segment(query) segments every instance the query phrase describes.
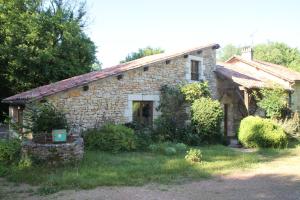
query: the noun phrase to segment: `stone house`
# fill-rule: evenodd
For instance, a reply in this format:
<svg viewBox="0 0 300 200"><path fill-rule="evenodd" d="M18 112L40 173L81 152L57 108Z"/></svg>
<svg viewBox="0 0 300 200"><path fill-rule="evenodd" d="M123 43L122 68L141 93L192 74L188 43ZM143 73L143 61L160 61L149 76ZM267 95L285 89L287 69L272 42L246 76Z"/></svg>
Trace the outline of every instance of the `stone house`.
<svg viewBox="0 0 300 200"><path fill-rule="evenodd" d="M23 111L28 103L32 102L47 101L52 103L58 108L65 112L68 122L79 130L92 128L107 121L113 121L117 123L125 123L135 121L150 123L161 114L157 110L160 100L160 88L164 85L176 85L180 83L187 83L197 81L207 81L213 98L221 101L224 107L225 116L224 123L224 135L234 138L239 122L244 116L257 112L250 94L252 90L264 87L269 87L269 83L273 82L281 85L290 93L291 105L294 111L299 110L300 106L300 84L300 74L292 71L284 67L252 59L252 49L244 49L241 57L235 56L224 63L216 63L216 50L220 47L217 43L172 53L165 53L149 56L98 71L91 72L37 88L6 98L2 102L10 104L9 111L10 116L17 122L22 123Z"/></svg>

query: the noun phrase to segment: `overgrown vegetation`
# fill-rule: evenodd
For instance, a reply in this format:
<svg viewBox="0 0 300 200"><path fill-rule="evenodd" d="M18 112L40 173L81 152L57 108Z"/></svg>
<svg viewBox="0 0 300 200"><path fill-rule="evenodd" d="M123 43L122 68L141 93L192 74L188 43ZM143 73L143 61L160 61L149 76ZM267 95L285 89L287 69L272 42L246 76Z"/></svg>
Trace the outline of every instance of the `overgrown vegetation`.
<svg viewBox="0 0 300 200"><path fill-rule="evenodd" d="M258 164L264 162L283 156L297 152L299 156L299 149L289 150L261 150L257 152L247 153L236 151L220 145L212 145L200 147L202 154L202 162L192 163L184 159L185 152L171 156L147 152L123 152L116 154L100 151L86 151L84 159L79 163L72 165L59 166L55 168L42 165L35 165L29 168L22 169L12 166L4 166L0 162L0 176L4 176L9 180L18 183L29 183L40 187L39 192L47 194L59 191L65 189L88 189L103 186L141 185L151 183L171 184L184 180L197 180L248 168L254 167Z"/></svg>
<svg viewBox="0 0 300 200"><path fill-rule="evenodd" d="M251 147L251 148L255 147L264 148L270 147L275 148L283 148L287 147L288 141L288 139L283 129L277 124L273 121L269 119L265 119L258 117L250 116L245 118L241 121L239 130L238 134L238 138L242 145L246 147Z"/></svg>
<svg viewBox="0 0 300 200"><path fill-rule="evenodd" d="M149 145L149 150L154 153L158 153L168 155L174 155L176 154L185 152L187 150L187 146L185 144L181 143L176 143L164 142L162 143L157 143Z"/></svg>
<svg viewBox="0 0 300 200"><path fill-rule="evenodd" d="M194 101L203 97L209 98L210 97L210 93L207 81L202 83L192 83L184 85L180 88L181 92L184 96L186 101L190 103L193 103Z"/></svg>
<svg viewBox="0 0 300 200"><path fill-rule="evenodd" d="M221 126L221 122L223 118L223 112L222 108L220 104L217 100L213 100L208 98L200 98L195 101L192 105L191 110L192 108L192 122L196 129L196 133L198 134L201 140L201 142L206 143L214 143L221 142L222 140Z"/></svg>
<svg viewBox="0 0 300 200"><path fill-rule="evenodd" d="M186 155L185 158L186 160L192 162L201 162L202 160L202 154L200 149L197 149L193 148L189 150L189 152L188 150Z"/></svg>
<svg viewBox="0 0 300 200"><path fill-rule="evenodd" d="M27 123L23 126L27 129L33 134L33 138L35 138L45 134L49 134L54 129L68 129L68 124L64 113L60 110L50 103L32 103L34 104L29 104L26 106L26 110L24 113L24 119Z"/></svg>
<svg viewBox="0 0 300 200"><path fill-rule="evenodd" d="M137 145L136 137L134 133L133 129L127 127L123 125L117 125L109 123L104 125L101 128L97 129L93 129L86 131L83 135L84 137L85 147L90 150L97 150L110 151L115 153L117 152L124 151L128 151L136 149Z"/></svg>
<svg viewBox="0 0 300 200"><path fill-rule="evenodd" d="M18 162L20 159L21 145L21 141L18 139L13 139L9 140L0 140L0 163L7 165L13 164L14 163L18 163Z"/></svg>
<svg viewBox="0 0 300 200"><path fill-rule="evenodd" d="M256 104L260 107L266 112L266 116L274 119L278 119L286 117L289 113L288 106L288 96L286 92L282 87L278 86L274 86L271 88L264 88L259 91L259 94L255 94L255 97L258 103Z"/></svg>

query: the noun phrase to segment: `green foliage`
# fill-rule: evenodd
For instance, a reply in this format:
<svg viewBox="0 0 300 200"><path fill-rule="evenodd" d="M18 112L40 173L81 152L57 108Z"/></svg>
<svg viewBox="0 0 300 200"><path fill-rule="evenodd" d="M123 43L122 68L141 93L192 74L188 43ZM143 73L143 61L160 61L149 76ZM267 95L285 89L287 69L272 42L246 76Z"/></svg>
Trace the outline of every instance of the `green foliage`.
<svg viewBox="0 0 300 200"><path fill-rule="evenodd" d="M225 61L232 57L232 56L237 55L241 55L241 48L239 47L237 47L232 44L229 44L227 45L221 49L218 56L218 60L223 61Z"/></svg>
<svg viewBox="0 0 300 200"><path fill-rule="evenodd" d="M101 186L138 186L151 183L170 184L188 180L195 181L206 179L218 175L256 167L271 160L283 158L287 165L299 165L295 156L300 156L300 147L292 149L282 149L278 150L270 149L261 149L258 151L247 153L237 151L222 145L201 146L201 151L203 155L203 163L192 163L184 159L184 154L179 154L172 156L168 156L161 154L155 154L147 152L124 152L117 154L101 151L85 151L84 159L77 165L64 165L57 168L45 165L36 165L27 170L22 170L16 167L4 166L0 163L0 176L14 183L26 183L40 186L42 191L37 191L41 194L48 194L59 190L90 189ZM286 155L293 155L287 162Z"/></svg>
<svg viewBox="0 0 300 200"><path fill-rule="evenodd" d="M268 88L264 88L260 90L261 97L259 97L256 93L255 97L258 102L257 105L264 110L265 110L266 114L267 117L274 118L278 119L283 117L288 106L288 102L287 101L288 97L286 92L283 88L276 86L274 86L274 87L270 89Z"/></svg>
<svg viewBox="0 0 300 200"><path fill-rule="evenodd" d="M66 118L63 112L59 110L53 105L50 103L39 103L35 104L29 104L26 106L26 110L24 113L24 118L27 123L26 128L30 129L33 133L33 137L35 137L41 134L50 133L54 129L68 129L68 126Z"/></svg>
<svg viewBox="0 0 300 200"><path fill-rule="evenodd" d="M192 162L201 162L202 160L202 153L200 149L197 149L193 148L189 150L189 152L188 150L186 155L185 158L186 160Z"/></svg>
<svg viewBox="0 0 300 200"><path fill-rule="evenodd" d="M276 148L283 148L287 146L288 140L286 135L281 127L273 121L269 119L265 119L258 117L250 116L245 118L241 121L238 134L238 138L242 145L246 147L254 147L265 148L269 147Z"/></svg>
<svg viewBox="0 0 300 200"><path fill-rule="evenodd" d="M181 91L184 96L186 101L190 103L192 103L196 100L202 97L210 97L210 93L208 85L208 82L202 82L204 83L197 82L193 83L187 84L181 87Z"/></svg>
<svg viewBox="0 0 300 200"><path fill-rule="evenodd" d="M192 107L191 106L192 112L192 122L196 129L197 134L198 134L201 139L202 143L203 142L209 143L220 142L222 138L221 129L221 122L223 118L223 111L220 104L217 100L213 100L208 98L203 97L193 102Z"/></svg>
<svg viewBox="0 0 300 200"><path fill-rule="evenodd" d="M85 146L87 149L98 150L108 151L115 152L124 151L128 151L136 149L137 146L136 137L134 133L134 130L123 125L108 124L104 124L100 129L92 129L87 131L83 134L84 138Z"/></svg>
<svg viewBox="0 0 300 200"><path fill-rule="evenodd" d="M256 45L254 49L254 58L258 60L261 60L281 65L286 66L295 70L300 71L300 64L299 66L300 60L300 51L296 48L292 48L287 45L287 44L279 42L267 42L269 43Z"/></svg>
<svg viewBox="0 0 300 200"><path fill-rule="evenodd" d="M128 56L124 59L126 60L124 60L119 63L123 63L138 59L146 56L157 54L163 53L164 51L163 49L159 48L153 48L149 46L145 48L139 48L137 52L133 52L127 55Z"/></svg>
<svg viewBox="0 0 300 200"><path fill-rule="evenodd" d="M18 164L18 168L22 170L27 169L31 167L32 167L33 163L30 157L28 156L22 156L22 157L19 162Z"/></svg>
<svg viewBox="0 0 300 200"><path fill-rule="evenodd" d="M179 86L174 87L170 86L163 86L161 89L161 93L160 104L158 109L163 113L155 120L154 125L155 123L154 135L158 141L165 141L167 140L172 141L178 139L179 131L184 126L184 122L187 116L184 111L184 107L185 101L184 97L180 90Z"/></svg>
<svg viewBox="0 0 300 200"><path fill-rule="evenodd" d="M185 152L187 148L187 146L185 144L181 143L174 143L168 142L164 142L162 143L157 143L149 145L148 149L152 152L155 153L168 155L172 155Z"/></svg>
<svg viewBox="0 0 300 200"><path fill-rule="evenodd" d="M0 67L0 100L10 95L43 85L47 84L91 71L93 64L97 62L95 54L97 49L94 44L83 30L86 21L85 16L86 12L84 2L80 0L77 4L73 1L61 0L38 0L34 1L24 0L0 0ZM0 110L0 115L2 115L3 110Z"/></svg>
<svg viewBox="0 0 300 200"><path fill-rule="evenodd" d="M0 140L0 163L9 164L11 164L15 162L18 162L20 158L21 146L21 141L18 139L12 139L10 140Z"/></svg>
<svg viewBox="0 0 300 200"><path fill-rule="evenodd" d="M295 112L292 117L293 118L287 118L284 120L277 120L277 122L284 130L287 135L291 138L300 138L300 120L299 113L297 112Z"/></svg>

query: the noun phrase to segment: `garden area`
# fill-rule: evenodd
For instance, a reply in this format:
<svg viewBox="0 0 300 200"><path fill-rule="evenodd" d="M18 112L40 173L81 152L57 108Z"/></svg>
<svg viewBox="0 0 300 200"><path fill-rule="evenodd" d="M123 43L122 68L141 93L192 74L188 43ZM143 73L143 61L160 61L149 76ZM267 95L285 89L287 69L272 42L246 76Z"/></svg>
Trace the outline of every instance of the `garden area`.
<svg viewBox="0 0 300 200"><path fill-rule="evenodd" d="M27 132L22 132L18 138L0 141L0 176L16 184L27 183L38 187L37 194L46 195L69 189L90 189L99 186L139 186L152 183L163 184L175 184L195 180L199 180L253 168L276 159L290 155L299 155L299 116L295 114L284 120L280 120L284 103L266 111L271 115L268 119L250 116L241 121L238 138L242 146L253 149L234 149L226 146L227 140L223 137L221 125L223 114L222 108L219 102L210 98L207 83L194 83L175 87L163 86L161 90L161 97L160 108L162 115L156 119L153 126L146 126L142 124L132 123L122 125L109 122L95 128L82 132L80 137L84 143L74 143L79 140L70 131L64 114L49 103L28 106L29 110L25 117L31 122L26 125ZM67 134L64 141L55 142L53 129L64 130ZM272 96L274 101L281 102L274 98L282 97L269 92L264 95L260 102L261 105ZM190 116L184 111L187 106L191 109ZM27 146L29 142L34 143L34 148ZM43 152L34 149L42 146ZM80 146L68 145L73 143ZM20 131L20 126L15 129ZM26 134L30 134L30 140Z"/></svg>

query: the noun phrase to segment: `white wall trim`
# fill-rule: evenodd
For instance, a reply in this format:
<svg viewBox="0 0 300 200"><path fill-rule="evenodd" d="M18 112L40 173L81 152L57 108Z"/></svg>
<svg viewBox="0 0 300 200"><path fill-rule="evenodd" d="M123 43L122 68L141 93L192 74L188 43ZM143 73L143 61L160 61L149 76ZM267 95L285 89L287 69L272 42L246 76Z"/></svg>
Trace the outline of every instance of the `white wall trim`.
<svg viewBox="0 0 300 200"><path fill-rule="evenodd" d="M127 122L132 122L133 118L132 113L133 115L133 109L132 107L133 101L153 101L153 119L155 119L162 113L158 111L157 111L160 101L160 95L158 94L147 94L137 93L135 94L129 94L128 96L127 107L125 108L124 115L126 119ZM154 93L159 93L159 91L158 91Z"/></svg>
<svg viewBox="0 0 300 200"><path fill-rule="evenodd" d="M196 82L198 81L191 80L191 61L193 60L198 61L200 62L199 69L200 75L199 79L201 80L205 80L204 72L205 70L205 66L203 62L203 58L198 56L190 55L189 55L187 59L186 65L185 68L185 76L187 81L190 82Z"/></svg>

